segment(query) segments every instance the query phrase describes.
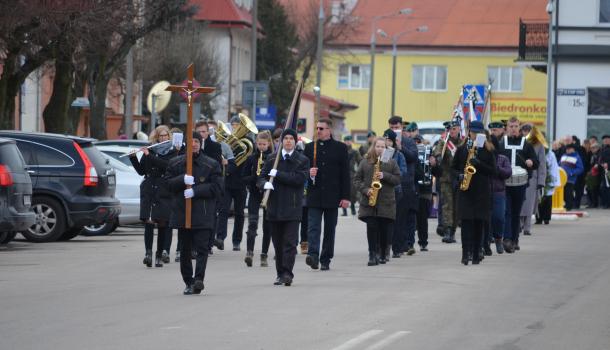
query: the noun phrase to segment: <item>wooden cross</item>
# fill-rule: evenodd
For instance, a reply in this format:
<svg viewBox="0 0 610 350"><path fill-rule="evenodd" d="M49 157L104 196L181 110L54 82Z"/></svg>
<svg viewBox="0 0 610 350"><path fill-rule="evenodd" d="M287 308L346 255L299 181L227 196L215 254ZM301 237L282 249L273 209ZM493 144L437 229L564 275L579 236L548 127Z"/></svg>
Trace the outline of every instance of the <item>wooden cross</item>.
<svg viewBox="0 0 610 350"><path fill-rule="evenodd" d="M167 91L178 92L178 93L183 92L187 94L187 113L186 138L186 174L192 176L193 149L192 151L193 129L192 102L194 97L193 94L208 94L215 91L214 87L193 87L194 73L194 68L192 63L188 66L187 71L188 77L186 86L176 85L171 85L166 88ZM191 227L191 217L192 205L191 198L186 198L185 221L185 228L190 229ZM191 188L191 186L187 184L186 188Z"/></svg>

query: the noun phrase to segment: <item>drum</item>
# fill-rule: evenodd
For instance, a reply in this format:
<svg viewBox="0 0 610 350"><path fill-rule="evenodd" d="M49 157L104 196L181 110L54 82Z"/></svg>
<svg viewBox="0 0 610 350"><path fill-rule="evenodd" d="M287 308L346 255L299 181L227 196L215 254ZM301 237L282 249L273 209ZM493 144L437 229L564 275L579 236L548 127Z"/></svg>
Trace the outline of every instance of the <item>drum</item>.
<svg viewBox="0 0 610 350"><path fill-rule="evenodd" d="M510 178L506 180L505 184L509 187L512 187L526 185L528 182L528 175L527 170L519 166L515 166L513 167L512 168L512 174Z"/></svg>

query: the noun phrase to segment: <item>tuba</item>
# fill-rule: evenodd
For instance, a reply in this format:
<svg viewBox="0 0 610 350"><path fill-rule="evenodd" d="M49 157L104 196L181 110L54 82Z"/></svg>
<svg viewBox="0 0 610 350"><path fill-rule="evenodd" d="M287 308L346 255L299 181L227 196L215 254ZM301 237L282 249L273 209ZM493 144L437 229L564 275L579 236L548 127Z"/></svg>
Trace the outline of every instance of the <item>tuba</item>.
<svg viewBox="0 0 610 350"><path fill-rule="evenodd" d="M548 144L544 136L541 131L540 131L536 125L533 125L531 130L529 134L527 135L526 139L530 144L535 145L540 144L546 149L548 149Z"/></svg>
<svg viewBox="0 0 610 350"><path fill-rule="evenodd" d="M371 185L372 191L368 202L369 206L373 207L376 206L378 195L379 192L382 187L382 185L378 178L376 174L380 171L380 157L378 157L377 161L374 167Z"/></svg>
<svg viewBox="0 0 610 350"><path fill-rule="evenodd" d="M464 176L462 181L460 185L460 191L466 191L468 190L473 176L477 171L475 167L471 164L471 160L475 154L476 146L474 142L472 142L472 145L469 150L464 170Z"/></svg>
<svg viewBox="0 0 610 350"><path fill-rule="evenodd" d="M253 142L246 136L250 133L258 134L258 130L254 123L245 115L240 113L239 116L240 124L232 133L226 123L218 120L218 128L215 133L216 139L220 142L224 142L230 146L235 156L235 163L239 166L251 155L254 149Z"/></svg>

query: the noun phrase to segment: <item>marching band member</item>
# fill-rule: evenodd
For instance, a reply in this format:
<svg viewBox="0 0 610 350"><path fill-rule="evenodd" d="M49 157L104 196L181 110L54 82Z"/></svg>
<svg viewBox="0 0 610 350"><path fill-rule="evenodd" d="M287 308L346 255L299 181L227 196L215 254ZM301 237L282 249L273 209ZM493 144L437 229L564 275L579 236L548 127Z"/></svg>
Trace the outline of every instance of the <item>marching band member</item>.
<svg viewBox="0 0 610 350"><path fill-rule="evenodd" d="M331 260L334 255L335 235L338 213L338 207L345 208L349 207L350 189L351 184L346 144L332 139L332 120L322 117L317 124L317 144L316 157L314 157L314 143L312 142L306 145L304 154L310 161L311 166L307 187L308 225L308 253L305 263L313 269L318 269L318 264L321 263L321 270L329 270ZM320 240L322 233L322 219L324 219L324 235L322 245L322 250L320 253Z"/></svg>
<svg viewBox="0 0 610 350"><path fill-rule="evenodd" d="M167 234L172 232L167 227L170 211L169 202L170 194L167 189L167 185L163 179L169 160L178 153L172 146L171 142L167 142L167 147L160 146L150 149L146 147L141 148L142 156L139 160L134 152L129 158L134 168L144 179L140 186L140 218L144 223L145 256L143 262L148 267L152 267L152 248L155 223L157 227L157 250L155 256L155 267L162 267L164 261L169 263L169 254L165 249L167 244ZM160 125L151 133L150 140L153 145L171 140L171 136L168 126Z"/></svg>
<svg viewBox="0 0 610 350"><path fill-rule="evenodd" d="M257 186L258 176L261 174L264 163L268 158L269 154L273 153L273 146L271 136L267 130L258 134L256 138L256 151L252 153L245 162L243 168L243 180L246 184L249 192L248 207L248 228L246 233L247 237L247 253L244 261L248 267L252 267L254 252L253 254L258 226L260 205L263 198L263 193ZM268 266L267 258L271 237L269 223L265 218L263 212L263 233L262 248L260 258L260 265L264 267Z"/></svg>
<svg viewBox="0 0 610 350"><path fill-rule="evenodd" d="M222 192L222 175L220 165L217 161L203 154L201 150L202 138L198 132L193 132L193 166L192 175L186 175L186 155L181 155L171 160L164 177L173 196L171 207L171 213L170 226L177 229L181 245L180 271L186 286L183 295L200 294L204 287L203 283L208 256L208 248L209 236L213 234L216 211L216 203ZM191 213L191 229L185 228L185 215L186 211L185 198L191 198L192 202ZM191 252L196 251L196 265L194 275L193 270ZM187 184L193 188L186 188Z"/></svg>
<svg viewBox="0 0 610 350"><path fill-rule="evenodd" d="M369 257L368 266L372 266L386 263L389 232L396 217L396 204L394 188L401 184L401 176L399 168L395 160L390 158L387 162L382 162L380 158L386 149L386 139L377 137L372 144L364 158L360 163L354 179L354 185L361 195L358 218L366 223Z"/></svg>
<svg viewBox="0 0 610 350"><path fill-rule="evenodd" d="M362 159L362 157L358 151L352 148L353 140L352 135L348 135L344 137L344 143L346 144L348 151L349 163L350 179L354 177L358 166ZM358 199L357 192L352 181L351 195L350 200L351 204L350 206L352 215L356 215L355 203ZM347 208L342 208L343 212L342 216L347 216Z"/></svg>
<svg viewBox="0 0 610 350"><path fill-rule="evenodd" d="M395 131L391 129L388 129L384 132L383 137L386 141L386 147L392 147L395 151L392 158L397 164L401 176L401 184L394 187L395 197L395 205L396 217L401 212L400 204L403 195L402 188L402 183L408 181L408 173L406 161L403 154L400 151L400 147L398 143L400 139ZM390 225L387 242L388 246L386 253L385 260L389 261L390 254L394 237L394 235L402 235L404 238L404 226L401 226L396 223L400 218L396 218ZM396 257L400 257L399 253ZM399 230L403 230L400 233Z"/></svg>
<svg viewBox="0 0 610 350"><path fill-rule="evenodd" d="M546 158L545 150L548 146L544 137L536 127L526 123L521 129L529 134L526 137L528 141L532 146L536 155L539 165L537 169L533 170L526 191L525 199L521 211L521 222L524 235L531 235L531 217L535 214L537 206L541 198L540 191L544 189L547 175Z"/></svg>
<svg viewBox="0 0 610 350"><path fill-rule="evenodd" d="M461 261L464 265L468 265L469 257L472 256L472 264L478 264L482 259L480 253L484 227L489 220L489 215L491 208L491 189L490 182L496 171L495 158L493 153L494 147L484 134L484 128L482 123L478 121L471 121L469 132L469 141L461 145L456 152L452 166L454 171L460 174L460 189L457 195L457 201L459 208L459 217L461 225L462 257ZM477 145L477 134L482 135L483 145ZM474 167L476 172L470 173L466 171L466 167Z"/></svg>
<svg viewBox="0 0 610 350"><path fill-rule="evenodd" d="M520 135L520 123L518 118L513 116L507 122L506 135L501 139L500 146L500 152L506 156L511 160L512 174L507 183L506 190L506 203L504 236L504 250L508 253L512 253L516 250L520 250L519 244L520 216L528 180L531 176L532 171L538 168L538 160L535 152L533 148L526 138Z"/></svg>
<svg viewBox="0 0 610 350"><path fill-rule="evenodd" d="M455 231L457 226L456 195L457 187L455 181L455 177L452 168L453 157L457 149L461 144L460 133L460 122L455 120L444 123L448 134L446 140L440 140L433 151L433 155L437 160L441 169L442 174L438 180L440 184L440 191L439 196L441 212L441 220L443 236L442 241L445 243L455 243Z"/></svg>
<svg viewBox="0 0 610 350"><path fill-rule="evenodd" d="M277 168L273 168L276 156L272 155L268 158L258 179L259 188L270 191L265 217L270 223L270 228L276 257L275 261L277 277L273 284L291 286L294 277L293 269L297 252L296 247L298 241L299 223L301 219L303 191L305 182L308 176L309 159L299 152L295 152L297 134L295 130L288 128L283 131L281 139L282 148ZM274 178L273 183L268 181L269 176Z"/></svg>

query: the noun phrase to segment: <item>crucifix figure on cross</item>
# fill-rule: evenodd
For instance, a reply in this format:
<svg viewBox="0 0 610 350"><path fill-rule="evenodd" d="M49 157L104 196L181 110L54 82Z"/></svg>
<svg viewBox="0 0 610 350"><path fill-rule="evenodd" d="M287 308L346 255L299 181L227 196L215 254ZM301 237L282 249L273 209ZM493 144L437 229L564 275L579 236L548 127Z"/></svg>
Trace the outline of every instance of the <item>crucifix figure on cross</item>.
<svg viewBox="0 0 610 350"><path fill-rule="evenodd" d="M187 85L171 85L166 88L167 91L182 93L186 93L187 97L187 112L186 135L186 175L192 176L193 148L192 150L193 134L193 125L192 106L193 98L198 94L208 94L215 91L215 87L197 87L193 86L194 77L194 68L192 62L187 69ZM190 229L191 227L191 209L192 205L191 198L186 198L185 228ZM187 188L191 188L191 186L187 184Z"/></svg>

